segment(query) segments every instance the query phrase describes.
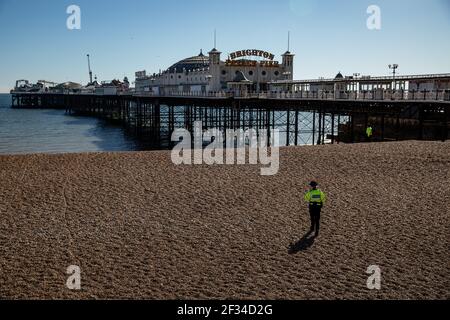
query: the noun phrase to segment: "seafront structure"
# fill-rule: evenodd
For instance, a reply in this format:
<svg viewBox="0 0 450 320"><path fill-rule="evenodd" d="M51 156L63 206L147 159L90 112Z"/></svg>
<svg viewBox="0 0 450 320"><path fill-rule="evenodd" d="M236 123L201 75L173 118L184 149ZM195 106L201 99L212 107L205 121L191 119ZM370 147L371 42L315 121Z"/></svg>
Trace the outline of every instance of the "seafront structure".
<svg viewBox="0 0 450 320"><path fill-rule="evenodd" d="M119 123L146 142L151 148L164 149L173 146L171 135L176 129L181 128L193 131L195 121L202 121L204 129L215 128L224 132L228 129L256 129L257 133L264 130L270 137L273 128L280 131L280 145L310 145L343 142L351 143L369 141L424 140L445 140L449 138L450 118L450 100L423 99L409 100L396 100L392 93L379 100L367 97L363 99L345 99L323 98L319 96L298 96L294 93L287 92L279 94L258 96L205 95L167 96L135 94L130 93L117 95L30 93L13 93L13 105L17 108L60 108L71 114L94 116ZM365 133L368 126L373 127L373 137L368 141Z"/></svg>
<svg viewBox="0 0 450 320"><path fill-rule="evenodd" d="M276 56L268 51L253 49L246 49L230 53L225 61L222 60L220 51L214 48L205 56L201 50L199 55L184 59L174 64L166 70L157 74L147 75L146 71L136 71L136 93L149 92L158 95L164 95L176 93L200 93L225 91L243 95L248 92L262 92L270 90L270 83L283 80L293 80L294 54L288 51L281 55L281 62L276 60Z"/></svg>
<svg viewBox="0 0 450 320"><path fill-rule="evenodd" d="M339 72L335 78L329 79L297 80L287 80L277 81L270 83L271 89L276 92L285 92L292 93L296 96L308 95L331 99L382 100L386 99L399 100L450 100L450 74L403 75L395 77L389 76L374 77L372 76L344 76Z"/></svg>
<svg viewBox="0 0 450 320"><path fill-rule="evenodd" d="M48 82L35 85L22 81L17 83L12 93L12 108L61 108L72 114L85 114L119 122L157 148L171 146L170 137L176 128L192 129L195 121L202 121L204 128L231 129L268 129L268 136L275 127L282 133L281 145L296 145L367 141L365 134L368 125L375 131L370 141L386 141L412 139L446 140L449 136L450 120L450 74L409 75L377 77L353 75L345 76L339 72L333 79L293 80L294 55L288 50L282 55L280 63L274 54L264 50L246 49L229 53L226 60L222 60L221 52L214 48L205 56L202 51L196 56L181 60L161 73L149 75L144 71L136 72L135 88L130 88L128 79L100 83L92 80L92 73L89 67L90 82L86 87L70 82L58 85L48 86Z"/></svg>

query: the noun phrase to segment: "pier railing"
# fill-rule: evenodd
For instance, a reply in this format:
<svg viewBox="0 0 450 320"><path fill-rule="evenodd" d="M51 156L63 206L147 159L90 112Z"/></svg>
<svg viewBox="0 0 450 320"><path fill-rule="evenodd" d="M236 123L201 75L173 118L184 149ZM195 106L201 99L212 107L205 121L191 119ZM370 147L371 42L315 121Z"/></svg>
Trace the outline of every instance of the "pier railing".
<svg viewBox="0 0 450 320"><path fill-rule="evenodd" d="M215 92L170 92L162 94L151 92L134 93L136 96L159 97L187 97L210 98L216 98L267 99L271 99L284 100L288 99L303 100L348 100L363 101L367 100L386 101L435 101L450 102L450 90L424 90L420 91L398 90L384 90L378 89L369 91L325 91L321 90L317 91L302 91L292 92L288 91L276 92L262 92L258 93L250 92L227 92L223 91Z"/></svg>
<svg viewBox="0 0 450 320"><path fill-rule="evenodd" d="M162 94L157 93L153 92L141 92L133 94L136 96L147 97L188 97L211 98L225 98L238 97L232 93L223 91L215 92L208 92L194 91L192 92L170 92Z"/></svg>
<svg viewBox="0 0 450 320"><path fill-rule="evenodd" d="M354 101L395 101L450 102L450 90L422 90L418 91L410 90L391 90L375 89L368 91L327 91L323 90L315 91L298 91L294 92L290 91L252 92L238 91L231 92L227 91L207 92L196 91L194 92L179 92L173 91L165 93L127 91L121 92L117 92L114 96L158 97L202 98L207 99L226 99L230 98L249 99L295 100L314 100L339 101L343 100ZM76 95L81 96L85 95L104 96L100 94L85 92L56 92L17 92L11 91L13 95L17 94L22 96L31 95L49 94L56 95Z"/></svg>

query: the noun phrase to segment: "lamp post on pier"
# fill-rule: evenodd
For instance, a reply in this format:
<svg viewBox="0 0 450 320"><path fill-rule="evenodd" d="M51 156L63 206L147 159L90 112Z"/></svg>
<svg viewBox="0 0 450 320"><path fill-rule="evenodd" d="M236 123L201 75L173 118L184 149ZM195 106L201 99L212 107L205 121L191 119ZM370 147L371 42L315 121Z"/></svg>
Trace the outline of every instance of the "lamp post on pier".
<svg viewBox="0 0 450 320"><path fill-rule="evenodd" d="M354 86L353 91L358 91L358 77L362 74L358 73L354 73L353 75L354 79Z"/></svg>
<svg viewBox="0 0 450 320"><path fill-rule="evenodd" d="M391 64L387 67L390 67L388 68L394 71L392 71L393 75L393 84L394 88L392 89L396 90L396 70L397 70L399 66L400 65L396 64L391 65Z"/></svg>

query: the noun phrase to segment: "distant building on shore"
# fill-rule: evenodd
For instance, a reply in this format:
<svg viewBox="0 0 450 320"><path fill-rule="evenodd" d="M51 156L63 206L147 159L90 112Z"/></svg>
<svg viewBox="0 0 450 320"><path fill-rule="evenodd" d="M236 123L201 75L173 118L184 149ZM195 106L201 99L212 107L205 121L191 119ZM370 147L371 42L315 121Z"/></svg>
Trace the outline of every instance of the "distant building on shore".
<svg viewBox="0 0 450 320"><path fill-rule="evenodd" d="M293 74L294 54L288 51L281 56L281 62L276 60L275 55L267 51L252 49L242 50L230 53L224 62L221 58L221 52L214 48L206 56L201 51L199 55L184 59L176 63L164 71L157 74L147 75L146 71L137 71L135 84L136 92L150 92L157 95L169 94L174 92L183 93L230 91L247 92L257 92L268 91L271 83L277 81L293 81Z"/></svg>

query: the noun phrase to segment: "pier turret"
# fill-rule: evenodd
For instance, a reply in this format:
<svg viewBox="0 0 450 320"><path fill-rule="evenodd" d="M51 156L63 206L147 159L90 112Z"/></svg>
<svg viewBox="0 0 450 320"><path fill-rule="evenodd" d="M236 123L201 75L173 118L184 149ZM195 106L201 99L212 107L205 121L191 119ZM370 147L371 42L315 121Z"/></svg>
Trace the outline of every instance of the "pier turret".
<svg viewBox="0 0 450 320"><path fill-rule="evenodd" d="M220 62L221 52L219 51L215 48L213 48L209 53L209 66L211 79L210 88L211 91L216 91L220 90L221 86L220 77Z"/></svg>
<svg viewBox="0 0 450 320"><path fill-rule="evenodd" d="M282 63L284 70L285 79L288 80L293 80L293 75L294 57L296 56L289 51L285 51L287 52L282 55Z"/></svg>

